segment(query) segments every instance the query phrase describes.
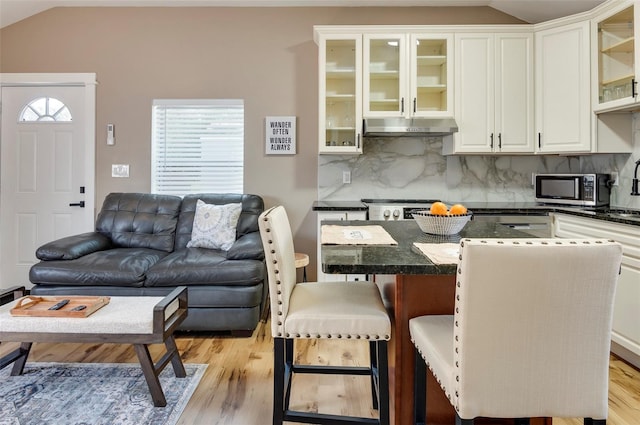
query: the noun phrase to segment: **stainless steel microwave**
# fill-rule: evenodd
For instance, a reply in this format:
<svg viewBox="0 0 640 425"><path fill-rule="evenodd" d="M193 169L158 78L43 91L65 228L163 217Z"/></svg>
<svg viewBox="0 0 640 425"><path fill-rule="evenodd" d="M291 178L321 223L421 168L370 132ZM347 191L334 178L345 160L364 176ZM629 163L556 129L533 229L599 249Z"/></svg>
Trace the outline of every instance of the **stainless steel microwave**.
<svg viewBox="0 0 640 425"><path fill-rule="evenodd" d="M607 174L536 174L534 183L535 195L535 201L543 203L582 206L589 206L593 207L609 205L610 199L610 176Z"/></svg>

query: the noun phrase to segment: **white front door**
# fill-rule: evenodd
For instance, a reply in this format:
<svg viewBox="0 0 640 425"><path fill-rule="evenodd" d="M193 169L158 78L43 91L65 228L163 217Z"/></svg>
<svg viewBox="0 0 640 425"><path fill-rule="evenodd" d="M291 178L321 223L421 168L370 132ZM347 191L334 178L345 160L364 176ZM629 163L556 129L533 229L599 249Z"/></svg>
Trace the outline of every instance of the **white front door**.
<svg viewBox="0 0 640 425"><path fill-rule="evenodd" d="M1 85L0 196L0 288L19 284L29 286L28 271L36 261L35 252L40 245L62 237L93 230L94 224L95 85L65 80L64 76L53 74L53 84L33 81L34 74L23 74L26 78L21 82L17 74L4 74L0 76ZM67 80L75 80L67 73Z"/></svg>

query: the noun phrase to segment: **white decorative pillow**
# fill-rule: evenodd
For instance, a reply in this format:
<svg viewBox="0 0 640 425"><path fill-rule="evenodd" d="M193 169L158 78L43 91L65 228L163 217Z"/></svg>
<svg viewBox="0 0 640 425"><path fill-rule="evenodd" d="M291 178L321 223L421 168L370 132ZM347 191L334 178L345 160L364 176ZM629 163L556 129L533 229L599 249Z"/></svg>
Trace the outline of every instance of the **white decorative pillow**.
<svg viewBox="0 0 640 425"><path fill-rule="evenodd" d="M232 246L236 239L236 229L238 221L242 208L242 204L238 203L219 205L206 204L202 200L198 200L196 206L191 239L187 244L187 247L196 247L212 249L219 249L227 251Z"/></svg>

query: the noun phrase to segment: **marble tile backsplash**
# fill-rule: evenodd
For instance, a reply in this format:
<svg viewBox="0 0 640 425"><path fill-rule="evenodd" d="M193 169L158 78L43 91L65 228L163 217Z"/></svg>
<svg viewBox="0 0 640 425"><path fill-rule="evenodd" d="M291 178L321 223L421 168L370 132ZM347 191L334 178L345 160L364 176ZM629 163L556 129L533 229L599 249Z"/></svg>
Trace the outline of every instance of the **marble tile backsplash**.
<svg viewBox="0 0 640 425"><path fill-rule="evenodd" d="M620 185L612 188L611 205L632 208L640 208L640 197L630 196L635 161L640 158L640 130L637 115L634 119L634 150L632 154L604 154L577 156L535 155L468 155L442 156L442 138L423 137L409 138L364 138L363 155L346 156L319 155L318 186L318 200L358 200L362 198L387 198L392 199L415 198L441 199L452 202L533 202L532 173L609 172L619 172ZM342 184L343 171L351 171L351 184Z"/></svg>

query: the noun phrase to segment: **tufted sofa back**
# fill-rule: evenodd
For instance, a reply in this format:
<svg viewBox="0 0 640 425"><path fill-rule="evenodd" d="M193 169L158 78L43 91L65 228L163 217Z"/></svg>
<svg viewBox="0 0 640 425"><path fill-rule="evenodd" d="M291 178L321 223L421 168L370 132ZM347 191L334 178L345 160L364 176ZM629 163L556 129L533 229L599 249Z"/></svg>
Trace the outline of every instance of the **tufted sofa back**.
<svg viewBox="0 0 640 425"><path fill-rule="evenodd" d="M183 197L181 209L179 215L176 233L175 250L185 248L187 244L191 239L193 223L197 202L199 199L208 204L222 205L233 203L242 203L242 210L237 225L236 238L254 232L259 232L258 223L258 218L264 209L264 203L262 198L258 195L246 194L191 194Z"/></svg>
<svg viewBox="0 0 640 425"><path fill-rule="evenodd" d="M173 251L178 217L182 200L179 196L162 195L143 193L110 193L105 199L101 210L96 221L96 231L110 238L115 247L130 248L149 248L169 252Z"/></svg>

